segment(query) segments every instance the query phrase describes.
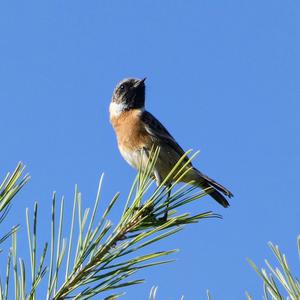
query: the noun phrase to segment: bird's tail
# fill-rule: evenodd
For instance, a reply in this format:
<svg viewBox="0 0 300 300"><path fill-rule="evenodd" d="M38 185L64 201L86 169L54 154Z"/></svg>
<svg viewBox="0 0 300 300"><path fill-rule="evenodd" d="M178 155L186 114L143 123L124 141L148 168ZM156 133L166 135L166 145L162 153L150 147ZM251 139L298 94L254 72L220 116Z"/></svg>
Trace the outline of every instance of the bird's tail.
<svg viewBox="0 0 300 300"><path fill-rule="evenodd" d="M196 186L198 186L206 190L209 195L221 205L225 208L229 206L229 203L225 197L226 196L229 198L233 197L233 194L227 189L223 186L207 176L196 169L195 168L191 170L191 171L190 175L188 179L194 181Z"/></svg>

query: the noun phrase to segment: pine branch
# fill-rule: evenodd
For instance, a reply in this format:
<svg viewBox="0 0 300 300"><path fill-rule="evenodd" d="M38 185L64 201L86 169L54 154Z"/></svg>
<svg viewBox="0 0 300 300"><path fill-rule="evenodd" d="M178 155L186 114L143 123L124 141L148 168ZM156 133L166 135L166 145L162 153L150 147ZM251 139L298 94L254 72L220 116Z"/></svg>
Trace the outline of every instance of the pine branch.
<svg viewBox="0 0 300 300"><path fill-rule="evenodd" d="M29 175L23 176L23 174L25 167L20 161L12 174L8 173L0 185L0 225L4 221L10 209L12 201L16 195L29 180L30 179ZM19 227L18 225L14 225L11 230L1 237L0 238L0 244L2 243L14 233ZM22 176L24 177L21 179Z"/></svg>
<svg viewBox="0 0 300 300"><path fill-rule="evenodd" d="M98 190L93 209L84 209L81 194L76 186L70 228L68 229L69 238L63 238L63 233L66 229L64 217L64 198L60 202L60 207L58 212L56 194L53 194L51 216L51 236L50 247L45 243L43 250L38 260L37 246L40 242L38 236L38 203L34 204L33 222L31 226L29 210L26 214L30 257L31 277L31 284L28 292L26 292L26 264L21 260L18 268L17 247L17 238L15 233L11 254L9 258L6 280L7 286L10 279L9 270L12 263L15 286L15 299L37 299L37 288L44 279L48 278L48 284L46 292L46 299L88 299L97 295L114 291L107 299L115 299L123 295L114 293L116 289L143 283L143 279L134 280L130 279L132 275L143 269L167 263L174 260L163 259L177 250L151 252L147 254L138 252L182 230L185 225L195 223L205 218L221 217L211 212L206 212L193 215L187 213L179 214L175 210L206 195L206 192L200 192L187 184L175 189L176 184L185 173L189 162L183 163L185 156L180 160L162 184L151 193L151 187L153 183L151 176L158 154L158 150L151 152L151 158L144 172L139 172L131 188L118 223L114 226L109 219L112 210L120 200L120 195L117 193L110 202L100 218L98 212L101 195L103 176L101 176ZM176 179L172 187L166 188L164 185L171 176ZM163 218L168 205L169 209L169 217L166 222ZM8 295L4 288L3 296ZM170 192L170 198L165 199Z"/></svg>
<svg viewBox="0 0 300 300"><path fill-rule="evenodd" d="M288 264L286 257L280 250L278 246L273 244L269 241L269 246L273 253L279 265L278 267L273 267L271 263L267 260L265 260L268 270L268 271L262 267L261 271L251 260L248 260L250 264L262 280L264 287L264 299L266 300L271 299L275 300L290 299L300 299L300 283L298 279L294 276ZM298 236L297 240L298 252L300 258L300 236ZM251 295L247 294L248 299L251 299Z"/></svg>
<svg viewBox="0 0 300 300"><path fill-rule="evenodd" d="M118 284L134 273L143 268L167 262L169 261L159 261L147 263L148 260L156 259L174 252L175 251L165 251L154 253L144 256L138 256L133 259L126 258L126 256L181 230L181 226L191 223L194 223L203 218L212 217L216 216L209 212L192 216L185 214L172 217L166 222L161 219L167 204L163 201L169 191L164 188L163 184L141 205L142 199L144 198L152 183L149 175L155 163L158 152L156 152L145 173L139 173L130 192L129 196L119 223L113 229L111 223L105 219L119 198L118 194L114 197L103 215L95 232L90 234L91 222L83 242L79 242L81 250L77 253L73 270L68 276L65 282L53 297L53 299L63 299L69 295L80 286L85 285L90 286L82 291L77 297L84 299L109 290L124 286L124 284ZM170 196L169 203L171 210L204 196L204 193L193 193L194 189L186 185ZM124 283L129 286L143 281L134 281ZM182 170L178 171L179 162L173 172L182 172ZM121 263L114 263L121 258L125 260ZM98 205L97 199L94 207ZM104 239L103 245L99 243ZM174 189L175 183L170 190ZM92 282L96 285L91 287ZM133 197L134 190L136 193ZM83 263L88 260L86 264Z"/></svg>

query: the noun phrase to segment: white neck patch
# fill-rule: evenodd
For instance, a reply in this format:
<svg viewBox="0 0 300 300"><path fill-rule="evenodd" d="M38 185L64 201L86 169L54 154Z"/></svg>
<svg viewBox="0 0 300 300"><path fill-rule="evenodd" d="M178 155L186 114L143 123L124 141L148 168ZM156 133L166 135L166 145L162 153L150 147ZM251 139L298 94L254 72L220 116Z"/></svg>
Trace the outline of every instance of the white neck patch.
<svg viewBox="0 0 300 300"><path fill-rule="evenodd" d="M110 102L110 108L109 106L110 113L112 117L118 117L127 107L127 105L123 103Z"/></svg>
<svg viewBox="0 0 300 300"><path fill-rule="evenodd" d="M110 117L119 117L121 113L127 109L128 109L128 106L126 104L122 103L111 102L110 105L109 109L110 113ZM138 109L142 112L146 109L143 107Z"/></svg>

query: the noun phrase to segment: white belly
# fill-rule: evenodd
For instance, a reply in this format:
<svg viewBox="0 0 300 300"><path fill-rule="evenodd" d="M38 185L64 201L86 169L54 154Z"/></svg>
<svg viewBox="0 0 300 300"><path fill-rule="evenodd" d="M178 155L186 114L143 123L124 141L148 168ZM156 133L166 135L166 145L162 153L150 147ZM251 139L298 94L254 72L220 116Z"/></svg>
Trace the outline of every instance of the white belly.
<svg viewBox="0 0 300 300"><path fill-rule="evenodd" d="M140 167L143 171L148 162L148 158L145 152L146 151L141 150L133 151L127 151L123 149L120 147L119 149L123 158L134 168L136 169L140 169Z"/></svg>

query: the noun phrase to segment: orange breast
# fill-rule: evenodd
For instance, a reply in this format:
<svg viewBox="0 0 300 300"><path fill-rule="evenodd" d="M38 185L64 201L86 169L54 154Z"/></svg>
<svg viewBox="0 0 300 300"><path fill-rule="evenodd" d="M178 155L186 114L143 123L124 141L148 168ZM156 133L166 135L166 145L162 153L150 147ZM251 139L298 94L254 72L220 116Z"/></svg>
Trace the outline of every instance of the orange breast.
<svg viewBox="0 0 300 300"><path fill-rule="evenodd" d="M135 109L136 110L131 110L123 112L117 117L111 117L111 122L116 133L117 138L119 147L121 149L124 151L135 151L144 147L151 147L151 140L148 134L145 129L143 124L140 119L141 110Z"/></svg>

